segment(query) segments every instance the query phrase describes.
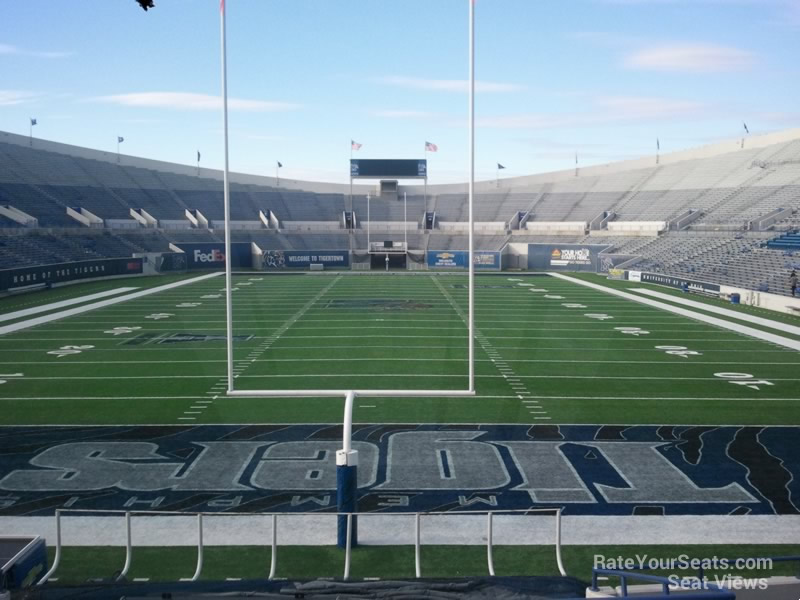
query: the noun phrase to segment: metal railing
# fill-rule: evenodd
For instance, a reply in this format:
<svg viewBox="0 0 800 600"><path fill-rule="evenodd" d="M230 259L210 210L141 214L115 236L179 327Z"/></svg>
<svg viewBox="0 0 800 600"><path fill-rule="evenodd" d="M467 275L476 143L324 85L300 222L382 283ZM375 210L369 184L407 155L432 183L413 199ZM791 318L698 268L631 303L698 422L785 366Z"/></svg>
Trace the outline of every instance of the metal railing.
<svg viewBox="0 0 800 600"><path fill-rule="evenodd" d="M630 597L628 593L628 580L632 579L645 582L656 583L662 586L662 593L655 595L635 595L636 600L659 600L667 596L671 596L670 587L685 581L688 589L695 589L698 581L694 579L690 580L684 579L677 580L661 576L643 574L638 572L594 568L592 574L592 580L591 591L598 591L598 575L617 577L620 579L621 597ZM706 600L710 599L725 600L735 600L736 596L732 591L722 589L713 583L701 581L703 587L698 591L690 593L680 593L681 600Z"/></svg>
<svg viewBox="0 0 800 600"><path fill-rule="evenodd" d="M555 516L555 557L558 570L563 577L567 575L562 556L562 510L558 508L486 511L376 513L293 512L275 513L186 513L170 511L133 511L57 509L55 513L56 531L56 545L55 554L51 568L36 584L40 586L45 584L59 568L63 552L62 523L64 515L73 515L79 518L94 515L118 515L124 517L126 541L125 565L116 577L117 582L124 579L129 572L133 561L132 516L149 517L169 516L176 517L197 517L197 559L195 571L192 577L180 580L192 582L200 578L204 564L204 517L271 517L271 556L268 580L276 579L278 548L278 518L307 516L336 518L340 516L347 516L347 531L343 579L349 580L351 567L353 517L368 519L372 517L414 517L415 577L422 578L421 549L421 533L422 517L480 515L486 515L486 557L489 576L495 576L493 552L494 543L493 534L494 519L497 515L516 517L549 514Z"/></svg>

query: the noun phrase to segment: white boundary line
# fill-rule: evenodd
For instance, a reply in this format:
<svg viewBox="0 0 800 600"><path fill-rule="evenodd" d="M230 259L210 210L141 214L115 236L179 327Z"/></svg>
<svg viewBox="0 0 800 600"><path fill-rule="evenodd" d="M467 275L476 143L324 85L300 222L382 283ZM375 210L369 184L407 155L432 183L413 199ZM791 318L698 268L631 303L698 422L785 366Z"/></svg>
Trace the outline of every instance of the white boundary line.
<svg viewBox="0 0 800 600"><path fill-rule="evenodd" d="M204 275L191 279L187 279L125 295L62 311L42 316L12 324L0 327L0 335L18 331L75 315L134 299L193 283L220 275L222 273L215 273Z"/></svg>
<svg viewBox="0 0 800 600"><path fill-rule="evenodd" d="M137 287L122 287L85 296L77 297L57 302L19 310L0 315L0 322L7 321L57 309L98 299L132 291L138 289Z"/></svg>
<svg viewBox="0 0 800 600"><path fill-rule="evenodd" d="M800 327L794 326L787 323L779 322L764 318L753 316L737 311L678 297L647 289L641 289L637 288L632 291L649 296L669 301L674 303L692 307L699 310L704 310L736 319L764 326L769 328L796 335L800 335Z"/></svg>
<svg viewBox="0 0 800 600"><path fill-rule="evenodd" d="M714 325L724 329L795 350L800 351L800 340L794 340L735 323L727 321L671 305L607 287L602 285L580 280L557 273L549 273L550 276L594 289L609 294L687 317L695 320Z"/></svg>

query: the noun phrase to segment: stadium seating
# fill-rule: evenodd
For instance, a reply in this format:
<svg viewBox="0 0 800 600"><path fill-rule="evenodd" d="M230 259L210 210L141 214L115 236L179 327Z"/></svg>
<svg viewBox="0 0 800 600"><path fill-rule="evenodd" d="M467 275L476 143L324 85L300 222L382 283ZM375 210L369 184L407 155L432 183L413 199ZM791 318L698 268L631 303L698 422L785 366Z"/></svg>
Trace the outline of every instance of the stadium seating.
<svg viewBox="0 0 800 600"><path fill-rule="evenodd" d="M800 263L790 252L800 249L800 235L775 236L800 228L800 140L790 139L784 142L657 164L566 175L538 176L507 186L484 186L475 194L476 250L501 250L506 243L587 243L608 245L610 253L639 258L637 268L750 288L788 293L787 271ZM5 133L0 144L0 204L12 206L38 219L39 228L24 227L10 218L0 216L0 229L6 232L0 245L0 259L8 267L94 258L128 256L134 252L164 252L171 242L222 242L219 224L224 219L222 182L210 172L144 161L121 165L112 154L59 146L47 150L29 146L26 139ZM367 200L363 191L350 198L347 194L261 185L252 177L247 183L231 182L231 221L248 223L234 228L233 241L254 241L263 249L338 249L367 250ZM467 193L442 191L430 185L424 197L417 187L406 199L390 199L371 196L370 219L375 225L371 241L403 241L403 218L420 226L409 228L407 238L411 251L466 249ZM595 222L589 234L539 235L515 226L518 213L528 214L528 222ZM673 223L670 232L637 236L596 230L604 216L623 224L634 221ZM67 207L86 209L105 221L106 226L91 230L67 214ZM139 208L164 224L159 229L140 227L130 214ZM341 216L351 205L359 225L352 235L342 230ZM427 232L420 228L426 211L436 213L437 227ZM259 221L259 212L270 212L279 220L268 228ZM187 218L187 211L197 211L210 222L193 223ZM134 229L108 229L113 224ZM692 218L677 224L691 210Z"/></svg>

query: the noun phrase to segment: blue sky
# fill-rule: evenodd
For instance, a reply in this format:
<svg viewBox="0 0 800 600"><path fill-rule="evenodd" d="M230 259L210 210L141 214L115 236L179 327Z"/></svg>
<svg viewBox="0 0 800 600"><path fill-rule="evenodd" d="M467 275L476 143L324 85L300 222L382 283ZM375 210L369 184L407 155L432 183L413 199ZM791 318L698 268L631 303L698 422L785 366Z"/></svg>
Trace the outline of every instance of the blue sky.
<svg viewBox="0 0 800 600"><path fill-rule="evenodd" d="M800 0L477 0L477 177L493 178L497 161L506 166L505 177L574 167L576 150L583 166L642 156L654 152L657 137L664 153L741 135L745 121L753 134L800 126ZM232 170L274 176L276 159L282 161L281 177L345 182L352 138L363 145L358 158L421 158L426 140L439 145L439 153L428 153L431 184L467 179L467 0L227 0L231 154ZM205 167L222 165L218 0L155 0L156 8L146 13L132 0L29 0L4 3L0 40L0 129L27 135L30 116L38 120L34 136L104 150L115 150L117 134L124 137L123 153L193 165L198 149Z"/></svg>

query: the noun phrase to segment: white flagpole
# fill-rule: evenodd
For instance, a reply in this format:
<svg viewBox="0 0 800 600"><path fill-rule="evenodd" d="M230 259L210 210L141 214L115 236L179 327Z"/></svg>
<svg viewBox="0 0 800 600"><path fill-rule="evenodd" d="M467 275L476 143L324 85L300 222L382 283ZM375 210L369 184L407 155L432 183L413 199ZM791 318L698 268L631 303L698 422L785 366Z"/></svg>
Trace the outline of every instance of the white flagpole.
<svg viewBox="0 0 800 600"><path fill-rule="evenodd" d="M468 379L468 390L473 393L475 389L474 380L474 244L473 200L474 194L475 136L474 126L475 66L474 62L475 54L474 30L475 26L474 5L474 0L468 0L469 4L469 141L470 145L469 158L469 196L468 205L469 227L468 243L469 247L468 286L468 349L469 370Z"/></svg>
<svg viewBox="0 0 800 600"><path fill-rule="evenodd" d="M404 239L406 253L408 251L407 242L407 194L408 193L404 192Z"/></svg>
<svg viewBox="0 0 800 600"><path fill-rule="evenodd" d="M233 357L232 272L230 217L229 164L228 116L227 77L226 36L226 11L225 0L221 0L220 4L221 24L221 54L223 109L224 165L223 173L224 205L225 260L226 271L225 278L226 302L227 367L228 392L234 391Z"/></svg>

